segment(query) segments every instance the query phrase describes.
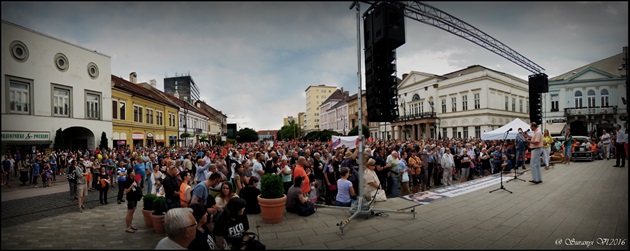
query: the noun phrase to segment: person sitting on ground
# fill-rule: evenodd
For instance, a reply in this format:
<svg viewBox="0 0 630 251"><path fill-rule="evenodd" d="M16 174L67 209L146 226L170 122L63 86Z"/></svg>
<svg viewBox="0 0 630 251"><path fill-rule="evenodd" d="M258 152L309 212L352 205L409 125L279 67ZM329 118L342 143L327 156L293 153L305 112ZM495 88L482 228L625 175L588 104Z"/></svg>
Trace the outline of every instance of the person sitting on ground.
<svg viewBox="0 0 630 251"><path fill-rule="evenodd" d="M224 244L226 243L231 246L232 250L246 249L244 242L249 241L249 236L244 233L249 230L249 223L247 215L245 214L246 202L243 198L232 198L227 204L223 212L216 221L213 232L217 249L221 250L228 249Z"/></svg>
<svg viewBox="0 0 630 251"><path fill-rule="evenodd" d="M505 172L509 173L512 169L512 162L508 159L507 155L503 155L503 161L501 165L502 170L505 174ZM517 170L518 169L515 169L515 173Z"/></svg>
<svg viewBox="0 0 630 251"><path fill-rule="evenodd" d="M223 209L232 198L236 198L240 196L235 194L232 188L232 185L228 182L223 182L221 185L221 190L220 194L216 197L215 198L215 202L219 210L224 210Z"/></svg>
<svg viewBox="0 0 630 251"><path fill-rule="evenodd" d="M209 219L206 206L202 204L197 203L189 206L192 208L194 217L197 222L195 239L188 245L188 250L202 250L206 251L215 249L214 238L210 235L209 226L210 228Z"/></svg>
<svg viewBox="0 0 630 251"><path fill-rule="evenodd" d="M196 234L196 228L198 225L192 212L192 208L173 208L168 210L164 219L164 228L167 236L160 240L156 246L155 250L176 249L186 249L195 238Z"/></svg>
<svg viewBox="0 0 630 251"><path fill-rule="evenodd" d="M260 205L259 204L257 198L260 193L260 189L257 188L259 181L256 176L251 176L248 181L247 186L240 191L239 196L245 200L247 204L245 210L246 214L257 214L261 213Z"/></svg>
<svg viewBox="0 0 630 251"><path fill-rule="evenodd" d="M294 179L294 184L289 190L287 194L286 204L285 205L287 212L297 213L301 213L301 212L306 210L301 209L301 205L303 204L310 210L309 206L313 207L312 203L306 203L310 201L309 200L308 194L304 194L301 188L303 181L303 176L296 176Z"/></svg>

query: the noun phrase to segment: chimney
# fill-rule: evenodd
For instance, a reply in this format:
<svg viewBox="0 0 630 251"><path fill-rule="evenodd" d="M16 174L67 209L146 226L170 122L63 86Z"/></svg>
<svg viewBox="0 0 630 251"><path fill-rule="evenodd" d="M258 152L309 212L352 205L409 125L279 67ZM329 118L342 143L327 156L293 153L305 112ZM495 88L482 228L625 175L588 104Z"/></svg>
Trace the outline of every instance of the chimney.
<svg viewBox="0 0 630 251"><path fill-rule="evenodd" d="M129 75L129 81L135 84L137 83L137 76L136 72L131 72Z"/></svg>
<svg viewBox="0 0 630 251"><path fill-rule="evenodd" d="M408 73L404 73L402 76L403 81L409 74Z"/></svg>
<svg viewBox="0 0 630 251"><path fill-rule="evenodd" d="M148 82L150 82L150 84L153 88L157 88L157 84L155 79L152 79Z"/></svg>

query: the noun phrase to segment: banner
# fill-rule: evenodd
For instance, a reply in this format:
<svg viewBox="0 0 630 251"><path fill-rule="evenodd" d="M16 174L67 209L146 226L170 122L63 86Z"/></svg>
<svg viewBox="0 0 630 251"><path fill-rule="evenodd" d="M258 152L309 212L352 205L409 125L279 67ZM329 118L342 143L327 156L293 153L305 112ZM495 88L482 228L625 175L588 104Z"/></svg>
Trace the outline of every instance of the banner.
<svg viewBox="0 0 630 251"><path fill-rule="evenodd" d="M332 149L335 149L343 145L350 149L355 149L358 142L359 138L358 136L332 136L331 141L332 141L331 146Z"/></svg>

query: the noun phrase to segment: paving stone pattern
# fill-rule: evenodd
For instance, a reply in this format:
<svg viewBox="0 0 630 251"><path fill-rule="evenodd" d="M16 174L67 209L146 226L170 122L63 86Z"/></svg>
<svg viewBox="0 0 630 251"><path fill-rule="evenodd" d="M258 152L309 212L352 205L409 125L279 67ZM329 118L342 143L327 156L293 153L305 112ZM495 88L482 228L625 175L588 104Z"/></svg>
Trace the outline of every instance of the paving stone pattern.
<svg viewBox="0 0 630 251"><path fill-rule="evenodd" d="M614 161L581 162L564 165L558 164L554 169L542 170L543 183L535 185L529 182L516 181L503 184L512 194L505 191L488 192L499 188L498 184L469 193L416 207L417 215L414 220L411 215L386 212L379 215L361 215L351 220L342 233L338 225L353 215L346 209L320 207L314 215L302 217L286 212L281 223L273 225L264 224L260 215L248 215L250 222L250 231L257 232L268 249L492 249L603 249L628 250L628 168L614 168ZM134 215L134 225L140 229L132 234L124 232L124 218L127 205L120 205L110 198L110 205L101 206L98 202L98 193L91 192L88 207L92 208L83 213L76 212L76 201L69 201L65 193L2 202L2 228L1 249L153 249L159 240L166 235L153 233L151 229L145 227L141 211L137 209ZM411 207L415 203L399 198L392 198L385 202L376 202L375 208L394 210ZM625 241L622 245L606 245L604 238ZM521 177L526 180L532 179L530 173Z"/></svg>

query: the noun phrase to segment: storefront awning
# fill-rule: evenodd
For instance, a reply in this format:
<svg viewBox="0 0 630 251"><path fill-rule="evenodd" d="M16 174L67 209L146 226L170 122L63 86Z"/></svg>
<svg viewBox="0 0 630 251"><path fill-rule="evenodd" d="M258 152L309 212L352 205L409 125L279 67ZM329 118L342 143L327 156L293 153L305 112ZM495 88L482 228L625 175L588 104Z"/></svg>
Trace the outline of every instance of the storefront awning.
<svg viewBox="0 0 630 251"><path fill-rule="evenodd" d="M566 125L566 123L554 123L552 124L547 124L545 128L543 129L547 129L549 132L550 136L555 136L562 135L562 131L563 132Z"/></svg>
<svg viewBox="0 0 630 251"><path fill-rule="evenodd" d="M13 141L3 140L2 143L4 145L37 145L48 144L52 144L52 141Z"/></svg>

